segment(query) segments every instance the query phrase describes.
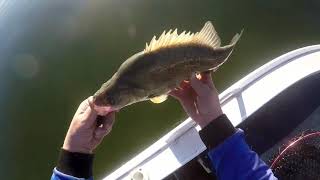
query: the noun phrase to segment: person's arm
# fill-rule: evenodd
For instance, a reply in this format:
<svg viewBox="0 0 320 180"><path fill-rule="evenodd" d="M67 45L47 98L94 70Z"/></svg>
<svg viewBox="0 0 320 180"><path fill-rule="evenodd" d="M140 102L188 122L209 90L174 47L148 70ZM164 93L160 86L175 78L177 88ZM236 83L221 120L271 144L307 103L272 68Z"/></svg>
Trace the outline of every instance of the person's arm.
<svg viewBox="0 0 320 180"><path fill-rule="evenodd" d="M111 131L114 120L114 112L110 113L105 116L98 116L94 110L92 109L90 105L92 98L90 97L81 103L72 120L69 129L65 138L63 146L60 153L57 165L54 169L50 180L93 180L92 171L92 167L94 155L93 152L107 134Z"/></svg>
<svg viewBox="0 0 320 180"><path fill-rule="evenodd" d="M211 164L219 179L224 180L234 179L245 180L266 180L277 179L273 174L269 167L261 160L255 152L251 150L245 141L243 131L235 128L223 113L221 108L217 91L213 84L210 73L202 73L200 77L192 76L189 82L183 82L180 87L169 93L180 102L187 113L195 122L197 122L202 129L199 133L202 140L209 151L208 154Z"/></svg>
<svg viewBox="0 0 320 180"><path fill-rule="evenodd" d="M211 162L211 167L213 167L219 179L226 180L232 179L247 180L266 180L277 179L273 174L271 170L259 157L255 152L251 150L246 142L245 143L244 132L240 129L235 129L231 123L228 119L226 115L221 115L214 120L200 131L200 137L207 147L209 149L208 156Z"/></svg>

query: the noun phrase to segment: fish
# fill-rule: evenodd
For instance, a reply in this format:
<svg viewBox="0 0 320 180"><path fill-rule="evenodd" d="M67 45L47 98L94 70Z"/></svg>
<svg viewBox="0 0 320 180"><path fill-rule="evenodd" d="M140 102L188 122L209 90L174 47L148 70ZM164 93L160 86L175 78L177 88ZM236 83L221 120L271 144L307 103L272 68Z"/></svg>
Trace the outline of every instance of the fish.
<svg viewBox="0 0 320 180"><path fill-rule="evenodd" d="M206 71L216 71L229 57L242 34L243 30L235 35L229 44L221 47L221 41L212 23L208 20L199 32L193 33L184 31L178 35L177 29L168 31L164 31L158 38L154 35L149 44L147 42L144 50L133 55L123 62L111 78L103 84L99 90L93 96L93 107L98 114L105 114L111 111L117 111L124 107L140 102L150 100L154 103L161 103L167 99L169 92L179 86L181 82L190 78L193 73L200 73Z"/></svg>

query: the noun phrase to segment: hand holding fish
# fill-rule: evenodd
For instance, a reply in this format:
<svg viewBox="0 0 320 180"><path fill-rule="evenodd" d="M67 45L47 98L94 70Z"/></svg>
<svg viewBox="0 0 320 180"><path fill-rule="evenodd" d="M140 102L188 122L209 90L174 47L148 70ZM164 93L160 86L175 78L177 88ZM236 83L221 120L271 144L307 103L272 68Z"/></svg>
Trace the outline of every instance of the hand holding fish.
<svg viewBox="0 0 320 180"><path fill-rule="evenodd" d="M169 93L169 94L177 99L181 104L188 115L203 128L219 116L223 114L220 104L218 94L216 89L212 81L211 74L210 72L206 72L201 74L197 77L196 75L192 75L190 81L183 81L179 87Z"/></svg>
<svg viewBox="0 0 320 180"><path fill-rule="evenodd" d="M88 98L81 103L72 120L68 131L63 144L63 149L71 152L75 152L91 154L95 148L99 145L105 136L110 133L115 117L115 113L111 112L104 116L98 116L96 112L92 109L92 97Z"/></svg>

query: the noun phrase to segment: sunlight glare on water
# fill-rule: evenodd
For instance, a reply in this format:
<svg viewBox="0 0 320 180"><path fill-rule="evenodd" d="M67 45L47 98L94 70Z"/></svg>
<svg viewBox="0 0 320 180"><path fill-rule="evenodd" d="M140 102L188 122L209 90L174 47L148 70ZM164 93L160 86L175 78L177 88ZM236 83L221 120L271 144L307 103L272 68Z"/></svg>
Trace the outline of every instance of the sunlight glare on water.
<svg viewBox="0 0 320 180"><path fill-rule="evenodd" d="M13 69L17 77L24 79L30 79L34 77L38 74L40 66L38 60L33 56L28 54L25 54L21 55L17 55L14 61L13 62Z"/></svg>

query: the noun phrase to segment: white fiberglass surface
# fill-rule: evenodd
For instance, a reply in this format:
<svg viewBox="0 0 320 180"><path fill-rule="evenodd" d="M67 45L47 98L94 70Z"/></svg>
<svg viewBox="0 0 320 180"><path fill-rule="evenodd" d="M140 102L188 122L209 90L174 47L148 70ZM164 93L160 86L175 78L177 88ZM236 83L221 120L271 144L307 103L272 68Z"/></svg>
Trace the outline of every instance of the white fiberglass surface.
<svg viewBox="0 0 320 180"><path fill-rule="evenodd" d="M234 98L231 100L226 104L222 107L223 112L228 116L228 118L232 120L233 125L237 125L238 124L242 121L240 112L237 100L235 99L237 98Z"/></svg>
<svg viewBox="0 0 320 180"><path fill-rule="evenodd" d="M315 72L320 70L320 52L316 52L320 47L316 45L303 48L286 54L264 65L237 82L225 91L219 95L222 104L222 108L224 112L229 118L235 126L248 116L258 109L272 98L291 85L301 79ZM130 179L130 174L140 169L148 175L150 179L159 179L163 178L195 157L202 152L206 148L201 141L197 132L201 129L189 118L179 125L159 140L144 151L107 177L103 180L112 179Z"/></svg>
<svg viewBox="0 0 320 180"><path fill-rule="evenodd" d="M315 53L309 54L296 59L296 60L292 61L285 65L273 71L258 81L253 85L248 87L242 94L247 114L251 114L259 108L273 97L292 84L296 82L311 73L318 71L320 68L320 51Z"/></svg>

